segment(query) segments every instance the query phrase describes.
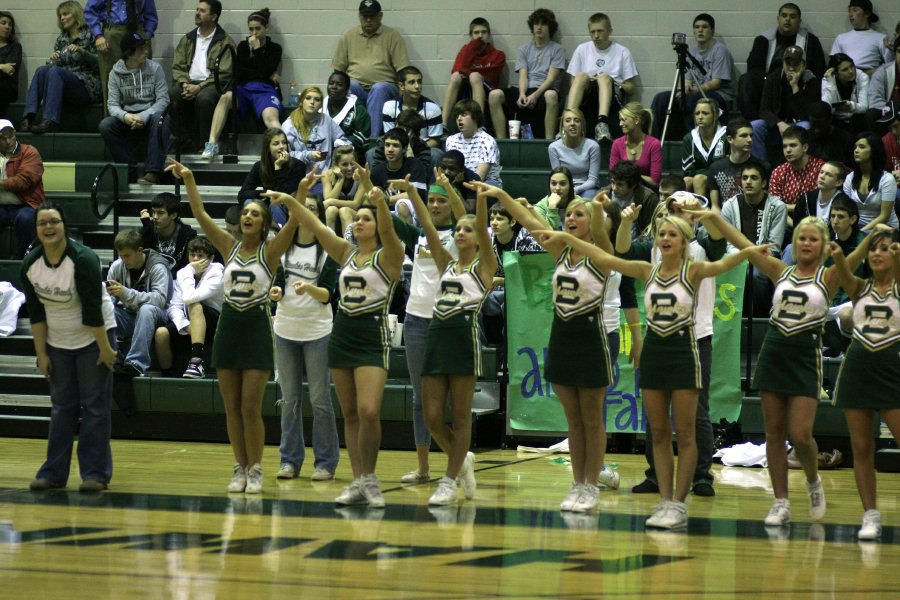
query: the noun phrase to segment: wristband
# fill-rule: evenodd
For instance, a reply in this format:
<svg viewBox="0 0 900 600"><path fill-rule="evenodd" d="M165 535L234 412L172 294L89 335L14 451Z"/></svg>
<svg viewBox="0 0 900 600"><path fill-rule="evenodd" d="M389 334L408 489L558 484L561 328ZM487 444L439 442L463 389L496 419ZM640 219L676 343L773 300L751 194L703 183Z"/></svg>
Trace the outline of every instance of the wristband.
<svg viewBox="0 0 900 600"><path fill-rule="evenodd" d="M630 327L641 326L641 323L639 322L635 322L637 323L627 323L627 326Z"/></svg>

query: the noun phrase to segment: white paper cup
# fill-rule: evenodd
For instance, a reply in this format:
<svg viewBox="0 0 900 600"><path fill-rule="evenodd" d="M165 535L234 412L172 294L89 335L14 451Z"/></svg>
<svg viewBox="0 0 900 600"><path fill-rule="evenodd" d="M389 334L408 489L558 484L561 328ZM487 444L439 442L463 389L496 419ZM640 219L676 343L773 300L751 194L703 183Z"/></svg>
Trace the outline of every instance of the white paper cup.
<svg viewBox="0 0 900 600"><path fill-rule="evenodd" d="M508 124L509 132L509 139L519 139L521 130L521 121L517 120L509 120Z"/></svg>
<svg viewBox="0 0 900 600"><path fill-rule="evenodd" d="M391 345L396 348L403 346L403 323L397 323L392 331Z"/></svg>

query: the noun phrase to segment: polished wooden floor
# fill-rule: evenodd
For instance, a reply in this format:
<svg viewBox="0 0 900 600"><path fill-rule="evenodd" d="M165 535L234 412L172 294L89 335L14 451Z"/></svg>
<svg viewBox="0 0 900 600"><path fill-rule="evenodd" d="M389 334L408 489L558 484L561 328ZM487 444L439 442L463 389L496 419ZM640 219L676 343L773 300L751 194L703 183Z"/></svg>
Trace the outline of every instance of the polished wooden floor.
<svg viewBox="0 0 900 600"><path fill-rule="evenodd" d="M478 453L476 499L453 508L431 509L426 504L435 484L404 486L392 483L413 466L412 452L382 452L378 468L387 501L386 510L335 509L332 500L346 482L348 462L343 455L336 482L315 483L305 478L276 482L277 448L267 448L265 489L261 497L224 494L232 461L225 445L114 441L115 472L110 491L97 495L79 495L76 464L67 491L33 493L26 489L43 457L44 441L0 438L0 598L358 598L362 599L495 598L900 598L900 474L879 475L879 501L886 525L881 543L858 544L855 537L862 513L850 469L823 472L829 511L822 523L810 524L801 473L791 472L794 523L786 530L767 531L761 524L771 501L766 470L715 467L717 497L689 499L690 525L683 533L646 533L642 524L657 498L631 494L630 487L642 479L643 457L611 455L623 478L620 491L602 491L599 515L576 517L561 515L557 505L570 485L568 467L561 458L492 451ZM445 464L441 454L432 454L434 471Z"/></svg>

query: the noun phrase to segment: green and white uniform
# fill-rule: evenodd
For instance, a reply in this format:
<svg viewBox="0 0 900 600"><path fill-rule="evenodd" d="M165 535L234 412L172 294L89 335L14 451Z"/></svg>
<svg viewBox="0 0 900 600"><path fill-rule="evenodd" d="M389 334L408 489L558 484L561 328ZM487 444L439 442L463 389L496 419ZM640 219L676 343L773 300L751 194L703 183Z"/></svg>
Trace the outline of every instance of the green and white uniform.
<svg viewBox="0 0 900 600"><path fill-rule="evenodd" d="M350 255L342 267L339 278L340 302L328 348L329 364L331 368L354 368L362 366L376 366L388 370L390 347L390 335L387 316L390 303L396 284L381 267L382 248L378 248L372 256L362 264L357 264L358 247Z"/></svg>
<svg viewBox="0 0 900 600"><path fill-rule="evenodd" d="M824 279L826 267L820 266L813 275L805 277L797 276L795 265L785 270L776 283L768 330L760 351L753 383L757 390L790 396L801 396L818 398L822 379L822 367L821 348L825 320L830 302L830 295Z"/></svg>
<svg viewBox="0 0 900 600"><path fill-rule="evenodd" d="M555 384L589 388L603 388L613 381L613 376L603 319L603 302L607 277L586 257L573 261L571 248L567 247L558 258L553 277L554 318L552 324L544 375L547 380Z"/></svg>
<svg viewBox="0 0 900 600"><path fill-rule="evenodd" d="M224 300L213 344L212 364L215 368L242 370L249 369L274 370L274 341L268 296L274 275L266 263L265 254L267 242L261 243L254 254L246 260L239 255L243 242L237 242L227 257L224 272Z"/></svg>
<svg viewBox="0 0 900 600"><path fill-rule="evenodd" d="M900 408L900 319L900 283L896 282L882 296L875 287L873 280L869 279L860 295L854 303L853 318L854 325L853 338L841 367L835 392L835 405L844 408L891 409Z"/></svg>
<svg viewBox="0 0 900 600"><path fill-rule="evenodd" d="M458 272L458 260L452 260L441 275L432 318L428 331L423 375L454 375L481 376L482 366L478 314L489 290L487 283L481 279L477 271L480 260L475 260Z"/></svg>
<svg viewBox="0 0 900 600"><path fill-rule="evenodd" d="M641 357L640 384L642 388L664 390L687 389L698 389L702 387L699 354L695 334L696 290L689 280L689 263L684 260L678 272L665 279L660 274L662 262L653 266L645 288L644 299L647 323L647 332Z"/></svg>

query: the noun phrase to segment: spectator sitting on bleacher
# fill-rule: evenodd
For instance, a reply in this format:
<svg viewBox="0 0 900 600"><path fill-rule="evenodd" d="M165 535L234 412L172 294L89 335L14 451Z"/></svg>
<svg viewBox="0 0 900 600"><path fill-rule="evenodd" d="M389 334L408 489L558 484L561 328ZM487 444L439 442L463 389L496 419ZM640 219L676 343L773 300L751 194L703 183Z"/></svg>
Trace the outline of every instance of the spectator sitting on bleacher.
<svg viewBox="0 0 900 600"><path fill-rule="evenodd" d="M561 138L549 144L548 150L549 160L551 168L556 168L562 166L568 168L572 175L575 186L575 194L592 199L600 187L599 180L601 152L598 142L586 137L586 124L584 115L579 108L566 108L562 113L559 133Z"/></svg>
<svg viewBox="0 0 900 600"><path fill-rule="evenodd" d="M535 215L545 222L551 230L560 230L565 220L566 209L571 201L584 199L576 194L572 175L567 167L556 167L550 173L548 179L548 194L533 205Z"/></svg>
<svg viewBox="0 0 900 600"><path fill-rule="evenodd" d="M788 205L789 213L789 223L800 223L806 216L818 216L825 224L830 225L832 205L836 201L852 203L842 191L845 168L838 162L828 162L822 164L818 171L815 188L800 195L793 205ZM788 265L795 264L792 251L792 243L785 246L783 261ZM858 231L858 210L854 203L853 212L853 224ZM854 248L846 249L849 253ZM770 182L770 192L772 187Z"/></svg>
<svg viewBox="0 0 900 600"><path fill-rule="evenodd" d="M241 236L240 217L242 210L242 205L233 205L228 208L224 218L226 231L236 240L240 240Z"/></svg>
<svg viewBox="0 0 900 600"><path fill-rule="evenodd" d="M800 47L807 59L807 66L818 78L822 77L826 68L824 51L820 39L802 25L801 10L796 4L789 2L779 7L776 26L755 37L747 62L747 72L738 79L739 106L744 117L751 121L758 118L764 85L768 77L773 76L782 65L783 55L788 47L795 46Z"/></svg>
<svg viewBox="0 0 900 600"><path fill-rule="evenodd" d="M870 78L868 90L868 110L866 114L866 129L871 130L884 135L886 123L882 120L882 110L893 101L900 100L900 63L900 35L896 35L891 46L894 54L894 60L878 67Z"/></svg>
<svg viewBox="0 0 900 600"><path fill-rule="evenodd" d="M356 161L363 160L370 143L371 119L366 108L366 104L350 92L351 81L349 75L342 71L335 71L328 77L327 88L327 95L324 100L322 110L338 124L344 133L345 137L350 141L357 155Z"/></svg>
<svg viewBox="0 0 900 600"><path fill-rule="evenodd" d="M266 190L273 190L290 194L295 194L299 184L307 172L306 164L290 154L286 133L278 128L268 128L263 135L260 153L260 160L253 164L244 181L238 194L238 201L241 206L248 200L265 201L268 205L268 199L261 200L261 193ZM273 222L284 225L288 218L287 212L282 205L269 206Z"/></svg>
<svg viewBox="0 0 900 600"><path fill-rule="evenodd" d="M414 157L421 163L427 172L432 168L432 149L419 137L418 133L425 125L424 119L414 110L408 109L402 111L397 119L397 127L405 131L409 139L409 145L406 152L407 157ZM371 170L385 161L384 146L384 136L373 140L374 144L365 154L365 160Z"/></svg>
<svg viewBox="0 0 900 600"><path fill-rule="evenodd" d="M214 261L216 251L206 237L200 236L191 240L187 249L191 261L177 272L171 299L166 310L168 318L164 325L156 328L155 334L156 354L164 376L177 376L177 371L173 372L173 351L180 353L189 349L191 358L182 376L186 378L199 379L205 376L204 356L207 342L211 342L214 336L223 300L224 265Z"/></svg>
<svg viewBox="0 0 900 600"><path fill-rule="evenodd" d="M119 356L117 371L130 376L143 376L150 367L150 349L157 327L164 326L167 319L165 309L172 294L173 283L171 268L175 261L153 250L143 248L140 231L132 229L120 232L115 238L114 245L119 258L111 264L107 278L107 290L113 298L116 318Z"/></svg>
<svg viewBox="0 0 900 600"><path fill-rule="evenodd" d="M290 155L306 164L309 169L317 168L321 171L328 169L332 163L333 147L350 143L337 123L331 118L322 113L323 97L321 89L315 86L309 86L300 93L300 104L282 124L281 128L286 135ZM317 195L313 189L310 195ZM322 189L318 183L317 188Z"/></svg>
<svg viewBox="0 0 900 600"><path fill-rule="evenodd" d="M839 53L849 55L857 67L869 75L880 65L891 61L891 51L883 44L884 35L870 27L879 20L879 16L875 14L871 0L850 0L848 7L848 18L852 29L836 36L829 54L833 56Z"/></svg>
<svg viewBox="0 0 900 600"><path fill-rule="evenodd" d="M44 168L40 154L34 146L18 143L15 129L10 121L3 119L0 122L0 197L0 226L14 225L17 243L16 258L23 258L35 234L34 223L35 209L46 199L42 179Z"/></svg>
<svg viewBox="0 0 900 600"><path fill-rule="evenodd" d="M829 58L828 67L822 81L821 92L821 99L833 106L833 121L836 125L853 133L857 133L865 127L865 114L868 109L868 90L869 78L867 74L855 64L852 58L846 54L838 53Z"/></svg>
<svg viewBox="0 0 900 600"><path fill-rule="evenodd" d="M219 153L218 140L232 106L233 94L237 92L237 108L240 119L252 110L253 116L261 119L266 128L280 128L282 105L278 70L282 56L282 47L276 43L267 35L270 11L265 8L251 12L248 18L249 36L238 44L234 69L234 87L236 91L228 90L219 98L213 116L208 140L205 145L201 158L212 159Z"/></svg>
<svg viewBox="0 0 900 600"><path fill-rule="evenodd" d="M567 101L567 108L578 108L597 105L598 121L594 131L596 141L611 141L613 137L610 126L618 133L618 110L626 104L627 98L635 93L638 72L629 49L610 39L613 29L609 16L599 11L588 18L588 29L591 40L580 44L573 53L567 72L573 77Z"/></svg>
<svg viewBox="0 0 900 600"><path fill-rule="evenodd" d="M491 118L497 139L507 139L507 119L519 120L522 124L529 123L533 129L534 138L554 137L557 129L560 99L560 84L566 64L565 51L559 43L552 40L559 27L554 14L550 9L539 8L530 14L527 21L533 40L519 48L514 70L518 73L517 85L491 91L488 98ZM495 184L485 179L491 186Z"/></svg>
<svg viewBox="0 0 900 600"><path fill-rule="evenodd" d="M478 104L473 99L459 101L454 107L453 114L460 132L447 138L446 145L446 151L459 150L465 158L465 167L474 171L484 182L502 188L502 182L500 178L500 160L499 147L496 140L487 133L484 128L484 117Z"/></svg>
<svg viewBox="0 0 900 600"><path fill-rule="evenodd" d="M729 154L711 164L708 171L707 186L710 201L712 206L720 208L723 202L740 192L740 172L744 164L751 159L751 151L753 139L753 130L750 122L741 117L736 117L728 122L726 129L726 140L730 148Z"/></svg>
<svg viewBox="0 0 900 600"><path fill-rule="evenodd" d="M64 103L71 105L85 105L99 101L102 97L98 66L98 60L93 38L85 22L81 6L73 0L68 0L57 6L57 25L61 32L56 39L53 52L44 66L38 67L34 74L28 91L23 120L20 124L19 131L29 131L33 133L43 133L59 129ZM43 102L42 122L34 125L34 119Z"/></svg>
<svg viewBox="0 0 900 600"><path fill-rule="evenodd" d="M666 135L671 139L680 139L690 128L696 101L705 96L716 100L722 110L727 110L734 95L732 78L734 71L733 57L726 45L715 38L715 19L707 13L701 13L695 17L693 24L693 33L696 44L689 49L689 54L705 68L706 74L690 70L685 81L685 111L682 112L680 92L676 92L676 98L672 105L672 115ZM652 135L661 140L671 93L668 91L655 94L651 105L654 119Z"/></svg>
<svg viewBox="0 0 900 600"><path fill-rule="evenodd" d="M727 140L726 128L719 124L718 116L719 108L715 101L708 99L701 99L695 104L694 117L695 127L682 139L682 163L683 179L686 190L706 197L709 168L711 164L727 155L729 151L729 146Z"/></svg>
<svg viewBox="0 0 900 600"><path fill-rule="evenodd" d="M451 76L446 89L442 111L442 125L447 128L452 117L452 106L461 98L472 98L481 106L483 114L487 109L487 94L498 87L500 77L506 62L505 53L492 45L490 25L486 19L477 16L470 22L469 29L470 40L458 53L451 71Z"/></svg>
<svg viewBox="0 0 900 600"><path fill-rule="evenodd" d="M631 101L619 110L619 125L623 134L613 142L610 149L609 166L610 171L621 161L631 161L639 169L641 176L649 185L656 186L662 174L663 164L662 144L660 140L649 134L653 120L653 114L636 101Z"/></svg>
<svg viewBox="0 0 900 600"><path fill-rule="evenodd" d="M129 182L137 179L137 160L130 144L130 138L137 136L147 136L147 149L145 175L137 183L149 185L158 184L164 166L168 127L164 122L160 133L160 117L164 114L169 102L168 90L163 69L159 64L147 58L149 51L148 42L138 33L123 38L121 45L122 57L115 65L109 79L108 116L101 121L99 130L115 162L129 164Z"/></svg>
<svg viewBox="0 0 900 600"><path fill-rule="evenodd" d="M800 220L791 220L796 201L806 192L816 189L821 167L824 163L822 159L808 155L808 142L809 138L807 130L798 126L790 126L784 132L782 136L783 151L786 162L775 168L771 173L769 185L769 193L780 198L787 206L789 227Z"/></svg>
<svg viewBox="0 0 900 600"><path fill-rule="evenodd" d="M138 32L149 40L153 38L158 25L158 15L154 0L86 0L84 11L84 18L89 28L98 57L100 81L104 106L107 104L108 80L113 67L122 57L120 48L123 38Z"/></svg>
<svg viewBox="0 0 900 600"><path fill-rule="evenodd" d="M653 213L659 201L659 195L643 183L643 178L640 170L634 162L626 160L618 163L609 172L610 185L601 191L605 193L623 210L631 205L640 206L640 212L634 222L632 234L634 239L651 224Z"/></svg>
<svg viewBox="0 0 900 600"><path fill-rule="evenodd" d="M465 156L458 150L449 150L442 156L441 160L440 171L448 180L459 196L462 200L466 209L466 213L474 214L477 191L467 187L463 184L482 180L477 173L465 166Z"/></svg>
<svg viewBox="0 0 900 600"><path fill-rule="evenodd" d="M400 93L400 99L386 101L382 110L382 117L383 129L385 133L398 126L397 120L401 112L405 110L415 110L424 121L424 126L414 134L420 138L429 146L431 154L431 164L436 165L443 152L441 148L441 139L443 135L443 130L441 109L434 101L422 95L423 79L421 70L414 66L409 65L398 71L397 80Z"/></svg>
<svg viewBox="0 0 900 600"><path fill-rule="evenodd" d="M178 135L185 149L196 150L198 140L208 138L211 128L212 118L220 97L215 84L215 66L220 57L218 80L225 87L232 79L232 56L230 52L221 53L226 46L236 47L234 42L218 23L222 8L220 0L199 0L196 8L195 21L197 27L183 36L176 47L172 66L173 82L170 113L174 121L173 129Z"/></svg>
<svg viewBox="0 0 900 600"><path fill-rule="evenodd" d="M188 243L197 236L197 231L180 220L181 200L171 192L163 192L155 196L151 201L150 212L143 208L140 214L142 225L142 239L144 248L154 250L172 259L174 263L172 270L173 278L182 267L188 263Z"/></svg>
<svg viewBox="0 0 900 600"><path fill-rule="evenodd" d="M333 162L335 166L324 174L322 179L323 193L323 208L325 212L325 222L328 227L337 233L342 232L353 222L358 208L362 203L365 193L364 189L354 177L357 165L354 154L354 149L348 145L336 147Z"/></svg>
<svg viewBox="0 0 900 600"><path fill-rule="evenodd" d="M409 224L415 224L415 215L411 202L408 198L406 193L389 187L390 180L403 179L409 177L411 184L421 191L423 195L428 189L429 178L427 172L423 166L417 159L406 156L409 139L406 132L400 128L395 128L383 135L385 157L386 161L375 166L371 171L371 179L373 184L388 192L388 204L394 207L396 214Z"/></svg>
<svg viewBox="0 0 900 600"><path fill-rule="evenodd" d="M754 146L752 152L757 159L774 161L773 157L777 154L778 141L792 125L809 129L809 107L821 99L821 80L807 67L803 51L799 46L790 46L784 51L783 66L768 76L764 85L758 119L751 122L754 132Z"/></svg>
<svg viewBox="0 0 900 600"><path fill-rule="evenodd" d="M809 154L816 156L826 161L837 161L846 166L852 165L853 138L849 132L841 128L835 127L832 121L832 109L828 103L820 100L810 105L809 110L810 131Z"/></svg>
<svg viewBox="0 0 900 600"><path fill-rule="evenodd" d="M7 11L0 11L0 115L6 115L8 106L18 98L18 71L22 61L22 47L16 39L15 20L12 14Z"/></svg>

